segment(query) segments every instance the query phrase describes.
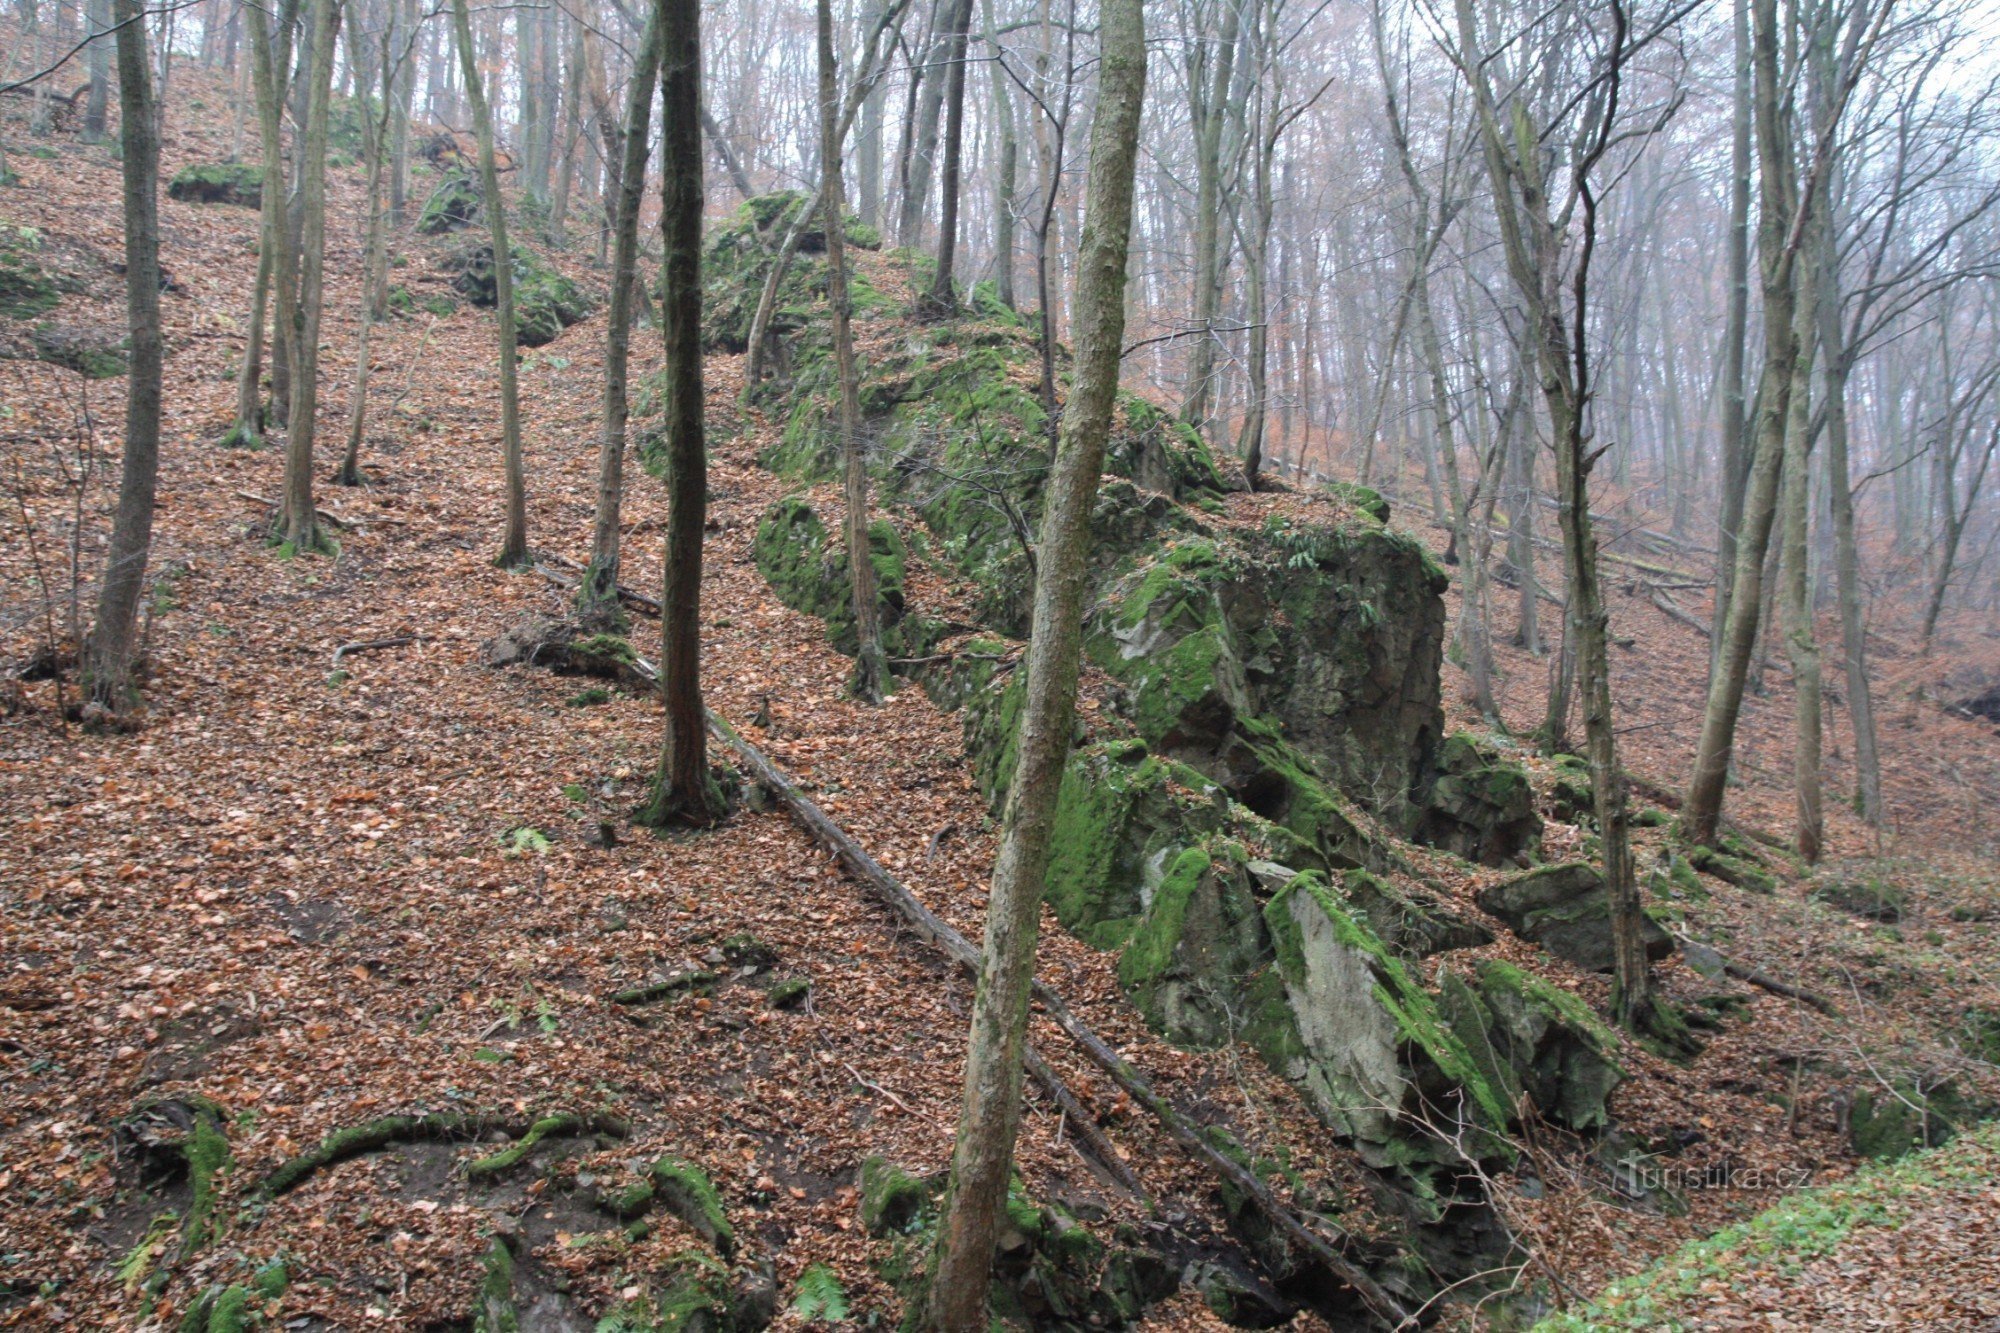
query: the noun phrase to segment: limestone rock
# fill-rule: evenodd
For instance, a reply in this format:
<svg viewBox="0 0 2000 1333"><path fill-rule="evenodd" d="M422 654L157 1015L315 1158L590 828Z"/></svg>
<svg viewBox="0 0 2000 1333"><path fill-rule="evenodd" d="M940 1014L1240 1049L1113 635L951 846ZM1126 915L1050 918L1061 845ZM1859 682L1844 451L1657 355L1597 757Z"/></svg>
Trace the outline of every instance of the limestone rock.
<svg viewBox="0 0 2000 1333"><path fill-rule="evenodd" d="M1516 934L1589 971L1609 971L1614 966L1608 898L1598 871L1587 863L1567 862L1511 877L1481 891L1478 905L1505 921ZM1657 962L1672 953L1672 938L1649 918L1642 924L1647 956Z"/></svg>
<svg viewBox="0 0 2000 1333"><path fill-rule="evenodd" d="M1416 830L1416 838L1480 864L1501 865L1539 844L1543 824L1535 809L1533 792L1526 775L1519 765L1509 763L1463 734L1447 737L1438 759L1439 776L1431 790L1429 805Z"/></svg>
<svg viewBox="0 0 2000 1333"><path fill-rule="evenodd" d="M1578 1130L1598 1129L1609 1123L1605 1100L1625 1075L1614 1057L1621 1041L1579 998L1523 970L1498 960L1485 960L1467 978L1454 971L1445 973L1439 1004L1474 1059L1511 1106L1518 1106L1524 1093L1538 1111L1559 1124Z"/></svg>

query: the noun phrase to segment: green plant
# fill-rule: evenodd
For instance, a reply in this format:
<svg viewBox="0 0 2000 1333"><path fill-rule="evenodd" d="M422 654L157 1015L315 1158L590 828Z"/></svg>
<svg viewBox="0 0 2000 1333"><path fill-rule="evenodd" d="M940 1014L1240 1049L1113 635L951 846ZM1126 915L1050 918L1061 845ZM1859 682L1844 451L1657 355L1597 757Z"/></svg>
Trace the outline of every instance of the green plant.
<svg viewBox="0 0 2000 1333"><path fill-rule="evenodd" d="M802 1271L796 1283L792 1311L803 1318L832 1323L846 1322L849 1315L849 1305L846 1292L833 1271L826 1264L816 1262Z"/></svg>
<svg viewBox="0 0 2000 1333"><path fill-rule="evenodd" d="M518 857L531 852L536 855L546 854L552 844L546 835L534 827L524 825L511 828L502 833L503 856Z"/></svg>

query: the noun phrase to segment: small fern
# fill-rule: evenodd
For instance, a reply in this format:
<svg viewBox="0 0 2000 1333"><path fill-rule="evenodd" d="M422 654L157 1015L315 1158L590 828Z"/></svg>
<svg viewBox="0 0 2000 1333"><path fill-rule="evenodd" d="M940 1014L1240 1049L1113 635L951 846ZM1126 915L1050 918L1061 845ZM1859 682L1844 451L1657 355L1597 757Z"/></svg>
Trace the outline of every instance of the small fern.
<svg viewBox="0 0 2000 1333"><path fill-rule="evenodd" d="M849 1306L846 1292L834 1272L823 1263L813 1263L801 1273L796 1283L792 1311L804 1319L833 1323L846 1322L849 1316Z"/></svg>

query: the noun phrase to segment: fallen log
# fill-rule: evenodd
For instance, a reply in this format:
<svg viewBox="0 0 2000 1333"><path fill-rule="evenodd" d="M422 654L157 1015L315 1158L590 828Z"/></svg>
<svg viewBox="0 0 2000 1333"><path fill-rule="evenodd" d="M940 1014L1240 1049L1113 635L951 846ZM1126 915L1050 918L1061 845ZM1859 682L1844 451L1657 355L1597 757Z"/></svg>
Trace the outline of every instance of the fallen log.
<svg viewBox="0 0 2000 1333"><path fill-rule="evenodd" d="M1714 951L1727 975L1784 998L1796 1000L1829 1017L1840 1017L1840 1011L1830 1000L1814 992L1773 977L1759 969ZM1684 945L1699 945L1699 942L1678 931L1673 931L1674 936ZM1713 951L1713 945L1701 946Z"/></svg>
<svg viewBox="0 0 2000 1333"><path fill-rule="evenodd" d="M332 657L332 667L338 669L344 656L350 653L358 653L404 646L420 641L422 636L414 635L402 635L373 640L357 641L342 644L336 648Z"/></svg>
<svg viewBox="0 0 2000 1333"><path fill-rule="evenodd" d="M1241 1192L1273 1224L1354 1289L1370 1308L1393 1325L1401 1325L1410 1315L1387 1291L1276 1198L1262 1179L1215 1148L1050 989L1037 981L1032 994L1043 1010L1114 1083L1150 1113L1179 1147ZM759 751L718 716L710 712L711 730L746 763L755 777L848 872L863 883L922 936L975 976L980 968L981 952L953 927L929 909L796 787ZM1080 1128L1091 1122L1071 1116Z"/></svg>
<svg viewBox="0 0 2000 1333"><path fill-rule="evenodd" d="M1032 997L1089 1060L1150 1115L1185 1153L1240 1192L1269 1222L1351 1287L1368 1307L1393 1326L1405 1325L1412 1316L1383 1287L1281 1202L1261 1178L1217 1149L1162 1098L1126 1060L1081 1021L1055 992L1037 980ZM910 892L757 749L711 709L707 715L711 731L743 760L756 780L852 875L926 940L976 977L981 967L981 951ZM1032 1048L1025 1050L1026 1070L1055 1100L1113 1178L1141 1199L1144 1192L1090 1117ZM657 680L657 666L641 657L635 663L641 674Z"/></svg>

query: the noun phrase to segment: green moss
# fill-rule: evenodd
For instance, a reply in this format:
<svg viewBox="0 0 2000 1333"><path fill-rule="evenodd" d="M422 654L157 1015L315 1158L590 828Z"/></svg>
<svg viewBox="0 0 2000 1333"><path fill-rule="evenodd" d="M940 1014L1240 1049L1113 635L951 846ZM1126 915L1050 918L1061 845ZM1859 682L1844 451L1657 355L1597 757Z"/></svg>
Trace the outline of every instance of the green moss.
<svg viewBox="0 0 2000 1333"><path fill-rule="evenodd" d="M649 1171L660 1204L703 1237L726 1259L734 1254L735 1235L719 1195L708 1175L693 1163L680 1158L666 1157L655 1162Z"/></svg>
<svg viewBox="0 0 2000 1333"><path fill-rule="evenodd" d="M481 1257L482 1278L478 1298L479 1304L473 1320L474 1333L520 1333L521 1325L513 1294L514 1257L504 1238L494 1236Z"/></svg>
<svg viewBox="0 0 2000 1333"><path fill-rule="evenodd" d="M1985 1188L2000 1172L2000 1125L1970 1133L1946 1147L1892 1164L1868 1165L1845 1180L1792 1193L1749 1220L1690 1243L1636 1276L1613 1280L1587 1306L1541 1321L1536 1333L1597 1333L1601 1330L1663 1330L1695 1327L1715 1313L1716 1293L1742 1289L1753 1281L1764 1286L1796 1280L1827 1256L1838 1254L1856 1232L1877 1233L1864 1241L1857 1238L1855 1261L1866 1268L1870 1242L1893 1234L1909 1216L1925 1209L1940 1191Z"/></svg>
<svg viewBox="0 0 2000 1333"><path fill-rule="evenodd" d="M215 1111L204 1107L195 1115L183 1147L188 1166L191 1197L183 1221L183 1253L190 1253L208 1244L213 1237L216 1200L221 1178L232 1162L231 1148Z"/></svg>
<svg viewBox="0 0 2000 1333"><path fill-rule="evenodd" d="M174 175L168 186L169 196L177 201L200 203L221 203L253 208L261 207L263 178L262 163L232 163L189 164Z"/></svg>
<svg viewBox="0 0 2000 1333"><path fill-rule="evenodd" d="M767 994L766 1004L769 1008L782 1011L797 1009L803 1004L810 994L812 987L811 980L804 978L791 978L775 983Z"/></svg>
<svg viewBox="0 0 2000 1333"><path fill-rule="evenodd" d="M55 307L61 301L61 290L35 257L43 247L41 233L35 228L0 222L0 315L21 319L31 319Z"/></svg>
<svg viewBox="0 0 2000 1333"><path fill-rule="evenodd" d="M882 1157L868 1157L862 1164L859 1177L860 1221L870 1236L909 1233L918 1226L931 1201L931 1187Z"/></svg>
<svg viewBox="0 0 2000 1333"><path fill-rule="evenodd" d="M1390 503L1377 489L1357 484L1336 480L1324 483L1324 489L1350 506L1377 524L1388 524L1391 514Z"/></svg>
<svg viewBox="0 0 2000 1333"><path fill-rule="evenodd" d="M1704 846L1694 845L1686 849L1687 860L1695 870L1711 875L1744 890L1769 896L1776 893L1778 885L1776 877L1749 860Z"/></svg>
<svg viewBox="0 0 2000 1333"><path fill-rule="evenodd" d="M521 1164L545 1138L578 1134L586 1130L588 1125L584 1117L569 1113L560 1113L536 1119L519 1139L500 1151L474 1160L466 1168L468 1180L495 1179Z"/></svg>
<svg viewBox="0 0 2000 1333"><path fill-rule="evenodd" d="M453 171L446 173L420 210L416 225L417 232L422 235L437 235L467 227L480 216L481 194L478 180L469 172Z"/></svg>

